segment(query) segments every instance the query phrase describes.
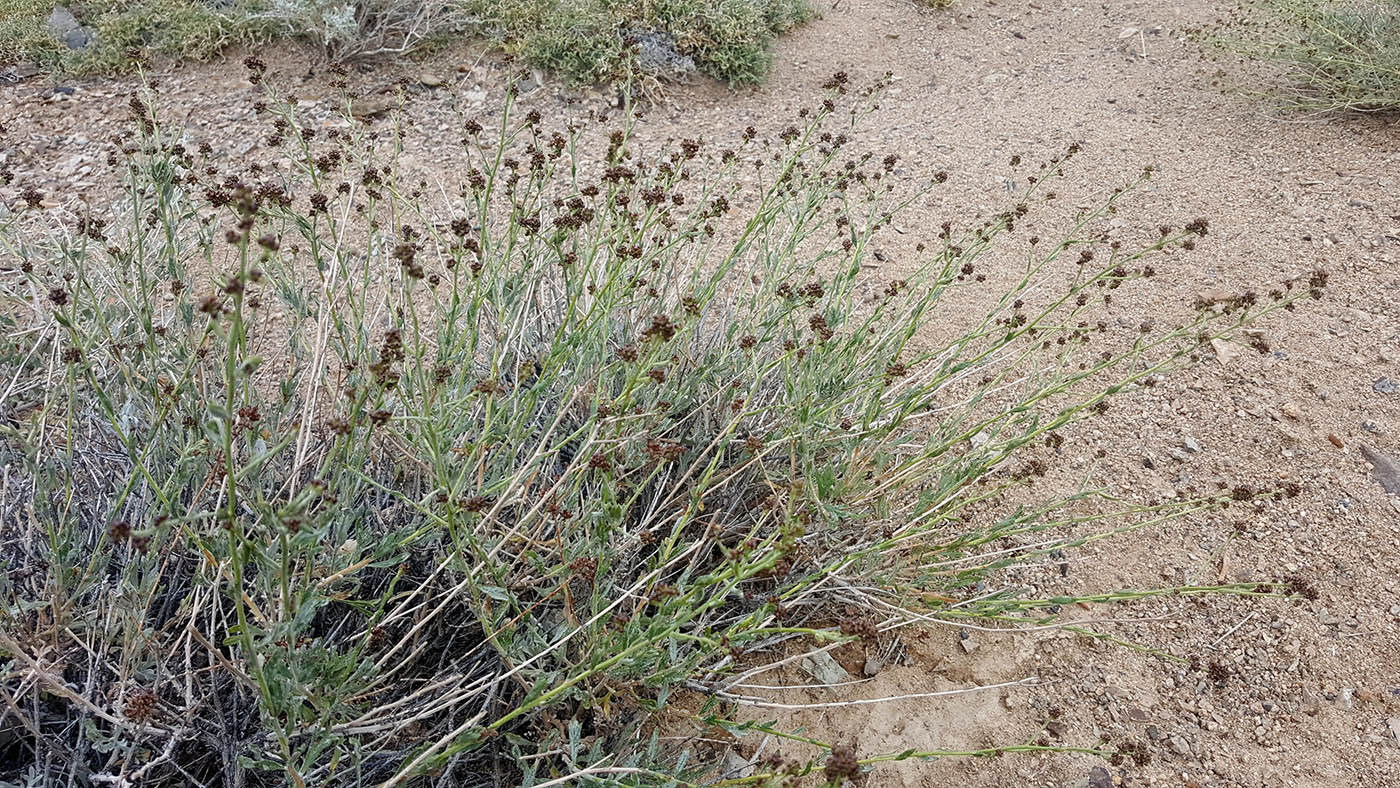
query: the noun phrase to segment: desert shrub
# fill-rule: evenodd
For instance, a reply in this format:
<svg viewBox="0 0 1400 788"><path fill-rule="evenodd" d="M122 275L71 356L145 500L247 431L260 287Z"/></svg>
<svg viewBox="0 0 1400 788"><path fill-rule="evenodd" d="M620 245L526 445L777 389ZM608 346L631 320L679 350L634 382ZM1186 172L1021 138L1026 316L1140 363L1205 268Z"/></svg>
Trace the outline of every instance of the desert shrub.
<svg viewBox="0 0 1400 788"><path fill-rule="evenodd" d="M157 55L180 59L204 59L220 53L232 44L258 44L279 36L303 38L320 45L332 59L410 51L427 40L463 31L454 1L438 0L232 0L213 4L200 0L141 0L135 3L77 2L68 4L76 18L95 32L95 43L78 51L69 50L46 25L53 4L22 0L4 0L10 7L0 23L0 55L9 60L28 60L78 73L123 71L145 56Z"/></svg>
<svg viewBox="0 0 1400 788"><path fill-rule="evenodd" d="M756 83L764 76L771 62L770 48L777 35L812 17L810 6L803 0L662 0L643 4L601 0L463 0L464 10L471 15L473 29L534 65L553 70L574 83L607 82L645 74L668 76L697 70L734 84Z"/></svg>
<svg viewBox="0 0 1400 788"><path fill-rule="evenodd" d="M508 100L492 130L467 119L445 189L406 181L395 166L403 126L313 132L269 84L263 112L293 164L222 161L154 116L149 97L133 99L133 127L111 159L127 193L114 213L51 218L38 191L15 183L17 211L0 224L3 410L0 424L0 678L10 713L0 778L32 786L82 778L136 785L670 784L703 776L706 759L669 743L652 719L683 694L705 699L688 712L720 726L743 691L735 683L781 660L932 619L1048 622L1071 598L1042 598L995 582L1003 567L1033 565L1084 540L1275 492L1242 487L1146 502L1110 489L1049 489L1040 481L1068 423L1103 412L1114 394L1146 385L1238 327L1314 293L1324 280L1213 299L1188 319L1115 336L1093 316L1113 294L1152 283L1152 257L1192 249L1209 230L1205 220L1147 231L1135 246L1101 235L1126 191L1117 188L1055 238L1026 237L1077 145L1033 171L1027 200L982 223L950 222L905 250L914 262L903 279L877 278L865 264L911 200L927 198L947 176L897 188L897 158L856 152L871 96L835 76L828 96L771 140L747 130L724 142L682 140L650 151L630 134L627 117L557 126ZM883 760L937 753L859 753L841 746L824 769L844 774ZM1171 593L1273 593L1255 584ZM942 306L964 295L990 295L982 309ZM808 773L821 763L765 766Z"/></svg>
<svg viewBox="0 0 1400 788"><path fill-rule="evenodd" d="M252 20L275 22L284 33L309 39L321 45L333 59L341 60L359 56L408 52L431 40L440 40L462 32L465 18L456 0L262 0L247 10Z"/></svg>
<svg viewBox="0 0 1400 788"><path fill-rule="evenodd" d="M132 53L202 60L234 44L254 45L280 36L307 39L321 46L332 60L389 53L400 54L467 34L479 35L536 66L554 71L571 83L615 82L631 79L673 77L700 71L737 85L758 82L769 68L774 38L813 15L805 0L662 0L641 4L611 0L228 0L219 4L197 0L141 0L131 3L97 1L69 3L76 18L96 32L95 44L73 52L46 26L53 4L34 0L0 0L0 62L25 60L78 73L122 71L133 65Z"/></svg>
<svg viewBox="0 0 1400 788"><path fill-rule="evenodd" d="M1263 0L1241 6L1212 36L1216 42L1237 53L1278 66L1288 83L1276 92L1284 105L1291 109L1373 111L1400 109L1400 0L1330 0L1326 3L1307 0Z"/></svg>
<svg viewBox="0 0 1400 788"><path fill-rule="evenodd" d="M67 4L78 21L95 32L92 44L80 50L71 50L49 29L47 21L56 4L31 0L0 0L0 62L28 61L76 73L124 71L133 64L133 51L182 59L208 59L234 44L249 44L266 39L268 29L249 17L242 6L232 2L222 6L197 0L139 0L135 2L75 2Z"/></svg>
<svg viewBox="0 0 1400 788"><path fill-rule="evenodd" d="M49 9L35 0L0 0L0 64L23 60L50 61L60 53L63 47L60 41L46 30L45 19Z"/></svg>

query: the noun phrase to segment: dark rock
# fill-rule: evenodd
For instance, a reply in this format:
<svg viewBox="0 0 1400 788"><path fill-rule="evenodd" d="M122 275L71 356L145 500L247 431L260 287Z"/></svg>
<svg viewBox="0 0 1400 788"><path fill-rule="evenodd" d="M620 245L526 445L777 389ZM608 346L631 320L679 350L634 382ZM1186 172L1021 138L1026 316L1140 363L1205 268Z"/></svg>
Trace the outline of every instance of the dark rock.
<svg viewBox="0 0 1400 788"><path fill-rule="evenodd" d="M78 51L86 49L96 42L96 32L92 28L86 27L81 27L64 35L62 39L67 47L71 50Z"/></svg>
<svg viewBox="0 0 1400 788"><path fill-rule="evenodd" d="M95 29L81 24L69 9L64 6L56 6L51 12L47 20L48 29L71 50L82 50L88 48L96 42L97 36Z"/></svg>
<svg viewBox="0 0 1400 788"><path fill-rule="evenodd" d="M47 20L48 28L56 35L61 36L80 27L80 23L68 8L64 6L56 6L51 12Z"/></svg>
<svg viewBox="0 0 1400 788"><path fill-rule="evenodd" d="M1389 494L1400 494L1400 461L1388 455L1375 450L1364 444L1359 444L1360 452L1367 462L1372 465L1372 474L1383 489Z"/></svg>

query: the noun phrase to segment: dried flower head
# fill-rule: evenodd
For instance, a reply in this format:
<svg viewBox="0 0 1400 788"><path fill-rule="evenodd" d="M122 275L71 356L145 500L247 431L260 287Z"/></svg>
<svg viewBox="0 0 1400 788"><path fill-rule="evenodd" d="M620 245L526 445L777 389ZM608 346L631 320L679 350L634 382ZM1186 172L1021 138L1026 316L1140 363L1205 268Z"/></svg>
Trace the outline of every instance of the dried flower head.
<svg viewBox="0 0 1400 788"><path fill-rule="evenodd" d="M833 746L824 768L823 773L827 780L838 784L843 780L857 778L860 774L860 765L857 756L854 742L847 744L838 744Z"/></svg>

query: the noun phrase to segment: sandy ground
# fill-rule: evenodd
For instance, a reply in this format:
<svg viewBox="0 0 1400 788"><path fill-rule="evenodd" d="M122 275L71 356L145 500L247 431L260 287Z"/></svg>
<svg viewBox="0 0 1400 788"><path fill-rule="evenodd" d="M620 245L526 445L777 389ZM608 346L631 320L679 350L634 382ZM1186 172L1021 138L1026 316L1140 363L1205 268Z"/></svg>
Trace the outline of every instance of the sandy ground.
<svg viewBox="0 0 1400 788"><path fill-rule="evenodd" d="M1101 632L1218 668L1210 674L1118 645L1061 631L1014 635L942 627L904 638L909 658L848 689L774 691L773 701L800 704L917 694L1034 678L1034 686L807 711L760 710L756 716L802 724L821 739L855 741L861 754L917 749L961 749L1048 739L1068 745L1091 746L1101 735L1142 744L1148 762L1112 765L1096 757L1061 754L883 764L868 777L868 786L1400 786L1400 497L1383 491L1363 453L1400 454L1400 393L1384 381L1400 381L1400 121L1383 118L1278 119L1255 100L1220 90L1221 67L1184 36L1222 10L1203 0L1078 4L1061 0L961 1L954 13L928 13L896 0L823 0L823 17L781 41L770 83L736 92L708 83L673 87L640 129L644 135L731 138L744 126L779 129L820 94L819 85L838 68L863 82L891 70L897 78L866 142L900 154L904 173L951 172L948 187L904 217L910 227L999 210L1018 186L1007 162L1014 153L1041 160L1077 140L1085 145L1063 192L1087 200L1152 164L1159 176L1130 199L1125 222L1147 228L1208 215L1212 232L1197 253L1170 259L1149 296L1114 302L1125 326L1173 310L1203 289L1260 287L1322 266L1333 274L1327 298L1264 325L1272 352L1210 359L1145 393L1122 396L1107 417L1080 425L1067 443L1065 471L1147 497L1224 478L1245 483L1298 482L1302 496L1255 510L1235 509L1101 542L1070 555L1068 569L1022 576L1046 594L1302 576L1319 590L1318 601L1168 598L1082 612L1082 619L1133 619L1095 625ZM36 184L58 204L101 203L107 191L105 138L121 127L130 80L53 83L36 77L0 88L0 155L22 184ZM465 51L447 51L417 63L379 64L352 75L361 88L383 88L406 76L416 99L404 116L428 132L454 128L453 106L484 113L500 98L501 66ZM261 135L242 68L223 63L159 71L166 111L220 151L245 154ZM315 115L330 95L311 55L284 49L263 55ZM525 98L544 109L607 105L609 96L566 93L548 84ZM406 153L408 165L433 174L433 147L420 143ZM1227 66L1235 85L1258 78L1243 67ZM839 658L858 667L865 655L849 652Z"/></svg>

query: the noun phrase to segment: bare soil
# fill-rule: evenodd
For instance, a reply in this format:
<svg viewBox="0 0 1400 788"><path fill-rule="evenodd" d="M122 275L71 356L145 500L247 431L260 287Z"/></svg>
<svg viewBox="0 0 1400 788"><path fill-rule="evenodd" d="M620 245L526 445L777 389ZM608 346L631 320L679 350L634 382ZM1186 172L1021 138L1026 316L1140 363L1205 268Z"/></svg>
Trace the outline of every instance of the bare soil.
<svg viewBox="0 0 1400 788"><path fill-rule="evenodd" d="M772 703L803 705L903 696L886 702L813 709L753 708L751 717L801 725L820 740L854 741L860 753L970 749L1038 740L1089 747L1101 737L1142 743L1151 760L1113 764L1089 755L1053 754L883 763L867 779L868 786L1400 786L1400 502L1372 472L1400 453L1400 380L1400 121L1381 117L1278 118L1263 103L1224 87L1256 83L1250 66L1209 61L1183 31L1211 22L1220 9L1208 0L1079 4L1065 0L960 1L950 12L929 12L896 0L838 0L822 5L822 18L782 39L768 85L736 92L712 82L670 87L639 130L643 136L732 139L746 126L780 129L821 95L820 84L839 68L859 83L893 71L896 80L864 142L900 156L902 174L951 173L948 188L903 217L904 227L932 235L941 220L996 212L1024 185L1008 162L1013 154L1040 161L1076 141L1085 145L1063 190L1067 201L1099 195L1151 164L1158 174L1122 213L1125 233L1208 215L1212 230L1196 252L1166 259L1149 294L1114 301L1113 315L1123 327L1174 314L1205 289L1266 289L1318 267L1332 273L1326 297L1264 325L1269 352L1230 348L1156 387L1118 398L1109 414L1075 428L1045 485L1089 480L1147 500L1198 484L1297 482L1301 496L1264 507L1239 507L1097 542L1067 555L1065 566L1028 567L1015 580L1048 594L1299 577L1318 590L1317 601L1175 596L1072 612L1099 633L1200 663L1200 669L1062 629L1013 634L944 625L902 636L907 658L848 688L765 690ZM56 83L37 76L0 88L0 158L18 177L0 198L13 203L20 185L37 185L62 212L110 195L105 139L123 126L132 79ZM380 95L402 77L413 100L401 117L419 128L403 166L432 180L443 176L433 150L456 136L455 106L483 115L499 104L507 65L463 47L409 62L371 64L351 75L358 90ZM234 59L157 70L166 114L223 153L256 153L267 128L250 107L257 94ZM331 92L313 54L290 48L260 54L301 99L308 114L332 120ZM567 92L547 82L524 98L547 113L609 107L612 95ZM802 755L802 750L753 737L739 748ZM1024 680L1019 686L937 697L928 693ZM805 672L766 676L768 684L811 684ZM850 645L838 658L858 675L865 656Z"/></svg>

